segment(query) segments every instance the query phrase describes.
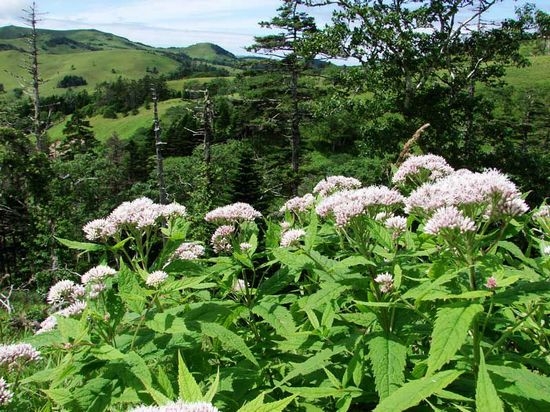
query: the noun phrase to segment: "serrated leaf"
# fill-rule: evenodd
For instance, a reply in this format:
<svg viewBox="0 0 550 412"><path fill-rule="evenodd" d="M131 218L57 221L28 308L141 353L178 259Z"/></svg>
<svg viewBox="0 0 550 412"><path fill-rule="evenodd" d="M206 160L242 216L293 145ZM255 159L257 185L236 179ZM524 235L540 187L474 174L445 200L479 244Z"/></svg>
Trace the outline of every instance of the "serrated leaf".
<svg viewBox="0 0 550 412"><path fill-rule="evenodd" d="M164 394L170 399L174 399L175 395L171 380L166 373L163 367L160 364L157 369L157 373L156 375L157 381Z"/></svg>
<svg viewBox="0 0 550 412"><path fill-rule="evenodd" d="M122 266L118 273L118 281L119 295L126 306L132 311L136 313L141 314L145 306L146 298L146 292L141 288L137 279L138 275L127 268L128 267Z"/></svg>
<svg viewBox="0 0 550 412"><path fill-rule="evenodd" d="M110 345L105 344L98 347L92 347L90 353L99 359L104 360L113 360L120 359L124 358L124 354L117 349Z"/></svg>
<svg viewBox="0 0 550 412"><path fill-rule="evenodd" d="M238 335L219 324L206 322L201 324L202 333L213 338L219 339L224 347L235 350L242 354L247 359L257 366L260 366L243 339Z"/></svg>
<svg viewBox="0 0 550 412"><path fill-rule="evenodd" d="M73 395L78 404L82 410L90 412L101 411L105 409L109 405L111 396L113 380L99 377L87 380L83 387L74 390Z"/></svg>
<svg viewBox="0 0 550 412"><path fill-rule="evenodd" d="M301 363L289 363L292 365L292 369L282 380L279 385L281 385L289 381L298 376L306 375L315 371L323 369L330 362L330 358L336 353L329 349L323 349L305 361Z"/></svg>
<svg viewBox="0 0 550 412"><path fill-rule="evenodd" d="M200 387L197 383L185 364L182 357L180 353L178 353L178 379L179 397L185 401L192 402L201 401L203 397Z"/></svg>
<svg viewBox="0 0 550 412"><path fill-rule="evenodd" d="M104 246L100 244L85 242L81 242L55 237L56 240L63 245L71 249L78 250L85 252L91 252L103 250Z"/></svg>
<svg viewBox="0 0 550 412"><path fill-rule="evenodd" d="M264 398L265 394L263 392L253 400L247 403L240 408L237 412L283 412L286 407L294 400L295 396L290 396L281 400L269 403L264 404Z"/></svg>
<svg viewBox="0 0 550 412"><path fill-rule="evenodd" d="M70 403L75 400L72 394L71 390L64 388L57 388L53 389L44 390L44 393L58 405L62 406Z"/></svg>
<svg viewBox="0 0 550 412"><path fill-rule="evenodd" d="M373 412L398 412L403 411L416 405L436 392L446 387L460 376L462 372L454 370L448 370L416 380L410 381L406 383L380 402Z"/></svg>
<svg viewBox="0 0 550 412"><path fill-rule="evenodd" d="M354 387L341 388L327 387L290 387L284 386L282 389L295 395L306 398L314 399L326 397L330 397L339 398L343 396L347 396L356 397L361 396L363 392L361 389Z"/></svg>
<svg viewBox="0 0 550 412"><path fill-rule="evenodd" d="M263 318L268 324L272 326L279 335L284 336L294 333L296 330L296 326L293 318L290 312L283 306L274 302L268 302L262 301L251 309L253 313Z"/></svg>
<svg viewBox="0 0 550 412"><path fill-rule="evenodd" d="M478 304L455 304L457 305L439 308L431 339L431 345L427 363L428 368L426 375L428 376L432 374L452 359L456 352L462 345L466 338L470 324L477 314L483 311L483 307Z"/></svg>
<svg viewBox="0 0 550 412"><path fill-rule="evenodd" d="M347 387L351 379L353 382L358 388L360 385L362 380L363 374L363 365L364 351L362 346L356 346L356 349L354 355L348 364L344 373L342 381L342 386Z"/></svg>
<svg viewBox="0 0 550 412"><path fill-rule="evenodd" d="M299 303L301 309L305 311L309 310L316 309L324 310L324 306L332 300L339 296L346 290L350 288L349 286L346 286L335 283L325 283L320 290L300 300Z"/></svg>
<svg viewBox="0 0 550 412"><path fill-rule="evenodd" d="M528 370L506 366L494 365L485 365L491 374L495 374L505 379L508 382L498 382L493 378L494 385L502 392L535 400L540 400L550 405L550 378L542 375L536 374Z"/></svg>
<svg viewBox="0 0 550 412"><path fill-rule="evenodd" d="M380 399L384 399L404 383L404 371L406 362L407 348L394 335L379 335L369 340L368 344L369 348L369 356L373 369L376 389L379 395Z"/></svg>
<svg viewBox="0 0 550 412"><path fill-rule="evenodd" d="M481 354L476 386L476 410L479 412L491 411L492 412L499 412L504 411L502 403L499 397L491 379L487 371L483 354Z"/></svg>
<svg viewBox="0 0 550 412"><path fill-rule="evenodd" d="M220 381L220 376L219 369L218 369L215 380L214 381L210 388L204 397L204 401L211 402L215 395L218 389Z"/></svg>

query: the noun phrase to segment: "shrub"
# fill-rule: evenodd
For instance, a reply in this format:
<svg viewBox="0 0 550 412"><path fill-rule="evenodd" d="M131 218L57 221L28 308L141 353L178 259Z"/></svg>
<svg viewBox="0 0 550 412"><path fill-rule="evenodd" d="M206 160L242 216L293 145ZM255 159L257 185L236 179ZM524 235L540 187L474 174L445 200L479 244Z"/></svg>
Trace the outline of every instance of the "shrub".
<svg viewBox="0 0 550 412"><path fill-rule="evenodd" d="M81 86L87 85L87 82L83 77L74 75L65 75L57 84L58 89L59 88L65 88Z"/></svg>
<svg viewBox="0 0 550 412"><path fill-rule="evenodd" d="M53 307L39 334L27 340L49 358L43 369L24 380L25 385L42 385L44 394L61 409L99 411L182 401L208 403L224 411L289 410L355 410L400 411L431 406L440 410L525 410L547 410L550 406L548 367L543 360L550 349L546 319L550 292L550 209L546 204L531 212L513 182L494 169L479 173L452 170L443 159L412 157L397 170L394 188L379 186L358 187L358 180L336 176L319 182L312 193L287 201L276 218L263 218L249 205L240 202L215 209L204 216L213 233L209 243L186 239L189 227L185 207L175 204L164 206L145 198L123 203L108 215L83 226L88 243L59 240L70 248L103 256L105 262L83 274L80 282L62 281L52 287L47 298Z"/></svg>

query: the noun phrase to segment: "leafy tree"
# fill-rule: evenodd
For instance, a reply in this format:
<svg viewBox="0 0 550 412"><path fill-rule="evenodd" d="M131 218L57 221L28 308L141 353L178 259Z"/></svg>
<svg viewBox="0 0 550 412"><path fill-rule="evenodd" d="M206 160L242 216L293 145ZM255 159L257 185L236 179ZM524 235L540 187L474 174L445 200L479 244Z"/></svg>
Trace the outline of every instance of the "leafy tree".
<svg viewBox="0 0 550 412"><path fill-rule="evenodd" d="M86 85L87 81L81 76L71 75L66 75L58 82L57 87L60 88L67 88Z"/></svg>
<svg viewBox="0 0 550 412"><path fill-rule="evenodd" d="M68 156L74 156L75 153L84 153L90 151L97 143L91 126L88 120L85 119L81 112L76 111L67 122L63 131L63 133L66 137L64 146L64 150L68 150Z"/></svg>

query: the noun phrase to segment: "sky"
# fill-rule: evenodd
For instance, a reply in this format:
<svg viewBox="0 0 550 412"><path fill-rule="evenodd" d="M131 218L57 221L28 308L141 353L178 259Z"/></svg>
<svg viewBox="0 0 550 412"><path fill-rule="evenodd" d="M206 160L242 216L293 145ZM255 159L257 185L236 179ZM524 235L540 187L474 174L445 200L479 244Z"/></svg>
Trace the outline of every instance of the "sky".
<svg viewBox="0 0 550 412"><path fill-rule="evenodd" d="M275 32L259 27L259 21L268 21L277 15L277 8L282 4L281 0L35 0L37 9L40 14L39 28L60 30L73 29L95 29L120 36L155 47L183 47L202 42L214 43L237 55L247 54L244 48L254 43L254 36L262 36ZM24 9L28 9L33 0L0 0L0 26L12 25L23 26ZM490 19L514 18L514 8L527 2L526 0L504 0L494 7ZM316 8L311 13L317 20L317 24L321 27L330 20L330 9ZM530 0L546 12L550 12L550 0Z"/></svg>

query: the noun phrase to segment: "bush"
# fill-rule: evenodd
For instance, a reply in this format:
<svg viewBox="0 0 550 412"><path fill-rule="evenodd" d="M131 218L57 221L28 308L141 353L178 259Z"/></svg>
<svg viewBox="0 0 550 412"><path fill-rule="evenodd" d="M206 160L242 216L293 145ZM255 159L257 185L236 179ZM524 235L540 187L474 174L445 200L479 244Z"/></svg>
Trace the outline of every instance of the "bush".
<svg viewBox="0 0 550 412"><path fill-rule="evenodd" d="M547 316L550 293L550 206L530 211L513 182L493 169L478 174L464 170L455 171L438 155L410 157L392 176L395 187L363 186L357 179L331 175L317 184L312 193L286 201L276 218L264 218L248 204L237 203L217 208L204 215L213 232L210 242L186 240L190 224L184 207L176 204L161 206L145 198L123 203L106 217L90 222L83 228L89 243L60 240L70 248L103 256L105 262L83 274L81 282L61 281L50 289L51 314L37 335L26 340L42 350L44 369L24 379L24 385L41 385L43 395L62 410L126 410L137 404L164 404L175 400L211 402L222 411L288 410L365 410L386 411L424 410L431 404L442 410L549 410L550 404L548 365L542 360L549 352Z"/></svg>
<svg viewBox="0 0 550 412"><path fill-rule="evenodd" d="M62 80L61 80L57 83L57 87L60 88L65 88L81 86L87 85L87 82L83 77L74 75L65 75Z"/></svg>

